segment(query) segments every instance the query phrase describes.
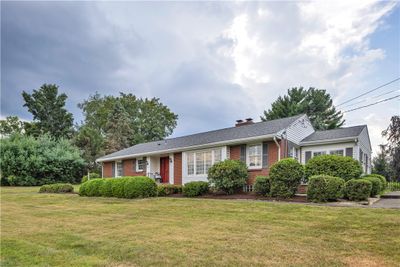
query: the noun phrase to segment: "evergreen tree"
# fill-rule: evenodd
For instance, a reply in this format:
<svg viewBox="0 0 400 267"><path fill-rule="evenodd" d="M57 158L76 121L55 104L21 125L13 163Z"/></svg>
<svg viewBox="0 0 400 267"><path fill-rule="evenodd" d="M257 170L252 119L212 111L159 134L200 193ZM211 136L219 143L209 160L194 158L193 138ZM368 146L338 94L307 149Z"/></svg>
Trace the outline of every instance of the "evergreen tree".
<svg viewBox="0 0 400 267"><path fill-rule="evenodd" d="M266 110L261 118L264 121L288 117L303 114L307 114L312 124L316 130L322 130L338 128L344 124L343 116L340 111L337 111L333 104L331 97L324 89L317 89L310 87L307 91L302 87L288 89L287 95L279 96L277 100L272 103L271 107L268 111Z"/></svg>
<svg viewBox="0 0 400 267"><path fill-rule="evenodd" d="M390 180L393 175L392 170L390 164L390 158L387 150L386 145L380 145L380 151L377 155L377 156L373 158L373 173L379 174L383 176L388 180Z"/></svg>
<svg viewBox="0 0 400 267"><path fill-rule="evenodd" d="M25 101L24 105L33 116L33 119L37 127L41 134L47 133L56 138L71 137L73 130L73 115L65 109L65 103L67 98L67 94L58 94L58 86L50 84L43 84L39 90L33 90L32 94L23 91L22 95Z"/></svg>

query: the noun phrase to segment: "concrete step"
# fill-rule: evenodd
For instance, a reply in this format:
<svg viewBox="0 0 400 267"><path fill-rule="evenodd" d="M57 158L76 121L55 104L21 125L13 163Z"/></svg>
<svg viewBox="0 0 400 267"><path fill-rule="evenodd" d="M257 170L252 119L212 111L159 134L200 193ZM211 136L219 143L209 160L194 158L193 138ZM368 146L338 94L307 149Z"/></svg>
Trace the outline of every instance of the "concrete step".
<svg viewBox="0 0 400 267"><path fill-rule="evenodd" d="M390 192L385 194L381 196L381 198L386 199L400 199L400 191L393 191L395 192Z"/></svg>

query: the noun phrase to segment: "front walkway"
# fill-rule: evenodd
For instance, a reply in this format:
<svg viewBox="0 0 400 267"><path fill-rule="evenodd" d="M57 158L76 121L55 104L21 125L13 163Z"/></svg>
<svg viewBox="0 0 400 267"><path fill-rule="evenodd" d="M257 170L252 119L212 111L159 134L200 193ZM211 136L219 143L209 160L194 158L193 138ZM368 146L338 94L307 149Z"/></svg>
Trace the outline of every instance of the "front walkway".
<svg viewBox="0 0 400 267"><path fill-rule="evenodd" d="M395 208L400 209L400 191L394 191L396 192L391 192L384 194L386 195L381 196L381 199L372 205L372 207L383 208Z"/></svg>

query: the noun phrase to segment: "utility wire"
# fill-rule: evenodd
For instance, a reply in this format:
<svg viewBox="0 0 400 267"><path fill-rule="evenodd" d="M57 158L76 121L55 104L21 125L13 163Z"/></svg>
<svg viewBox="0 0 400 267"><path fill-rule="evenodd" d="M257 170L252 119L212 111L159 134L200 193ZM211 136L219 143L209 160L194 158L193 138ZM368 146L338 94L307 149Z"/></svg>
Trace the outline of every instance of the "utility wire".
<svg viewBox="0 0 400 267"><path fill-rule="evenodd" d="M360 97L377 90L388 85L397 81L400 80L400 77L397 78L389 82L379 86L360 95L350 99L340 104L336 105L336 107L340 106L347 103Z"/></svg>
<svg viewBox="0 0 400 267"><path fill-rule="evenodd" d="M388 92L383 93L379 95L369 97L365 98L360 101L356 102L352 104L346 105L343 107L341 108L346 108L357 105L358 104L362 103L371 99L377 98L394 92L400 92L400 89L394 89L396 90L392 90Z"/></svg>
<svg viewBox="0 0 400 267"><path fill-rule="evenodd" d="M373 103L363 106L358 107L353 109L347 110L341 113L346 113L360 109L375 105L380 103L384 102L400 97L400 95L398 95L393 97L392 97L378 101L374 103Z"/></svg>

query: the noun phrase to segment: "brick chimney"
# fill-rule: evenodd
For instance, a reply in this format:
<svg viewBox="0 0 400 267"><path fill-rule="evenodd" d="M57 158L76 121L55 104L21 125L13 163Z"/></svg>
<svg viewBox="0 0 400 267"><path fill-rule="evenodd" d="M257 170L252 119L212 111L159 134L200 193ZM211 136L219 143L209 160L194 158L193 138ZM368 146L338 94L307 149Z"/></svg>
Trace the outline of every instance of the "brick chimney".
<svg viewBox="0 0 400 267"><path fill-rule="evenodd" d="M235 128L236 127L242 126L246 125L249 125L254 123L252 118L248 118L244 120L236 120Z"/></svg>

